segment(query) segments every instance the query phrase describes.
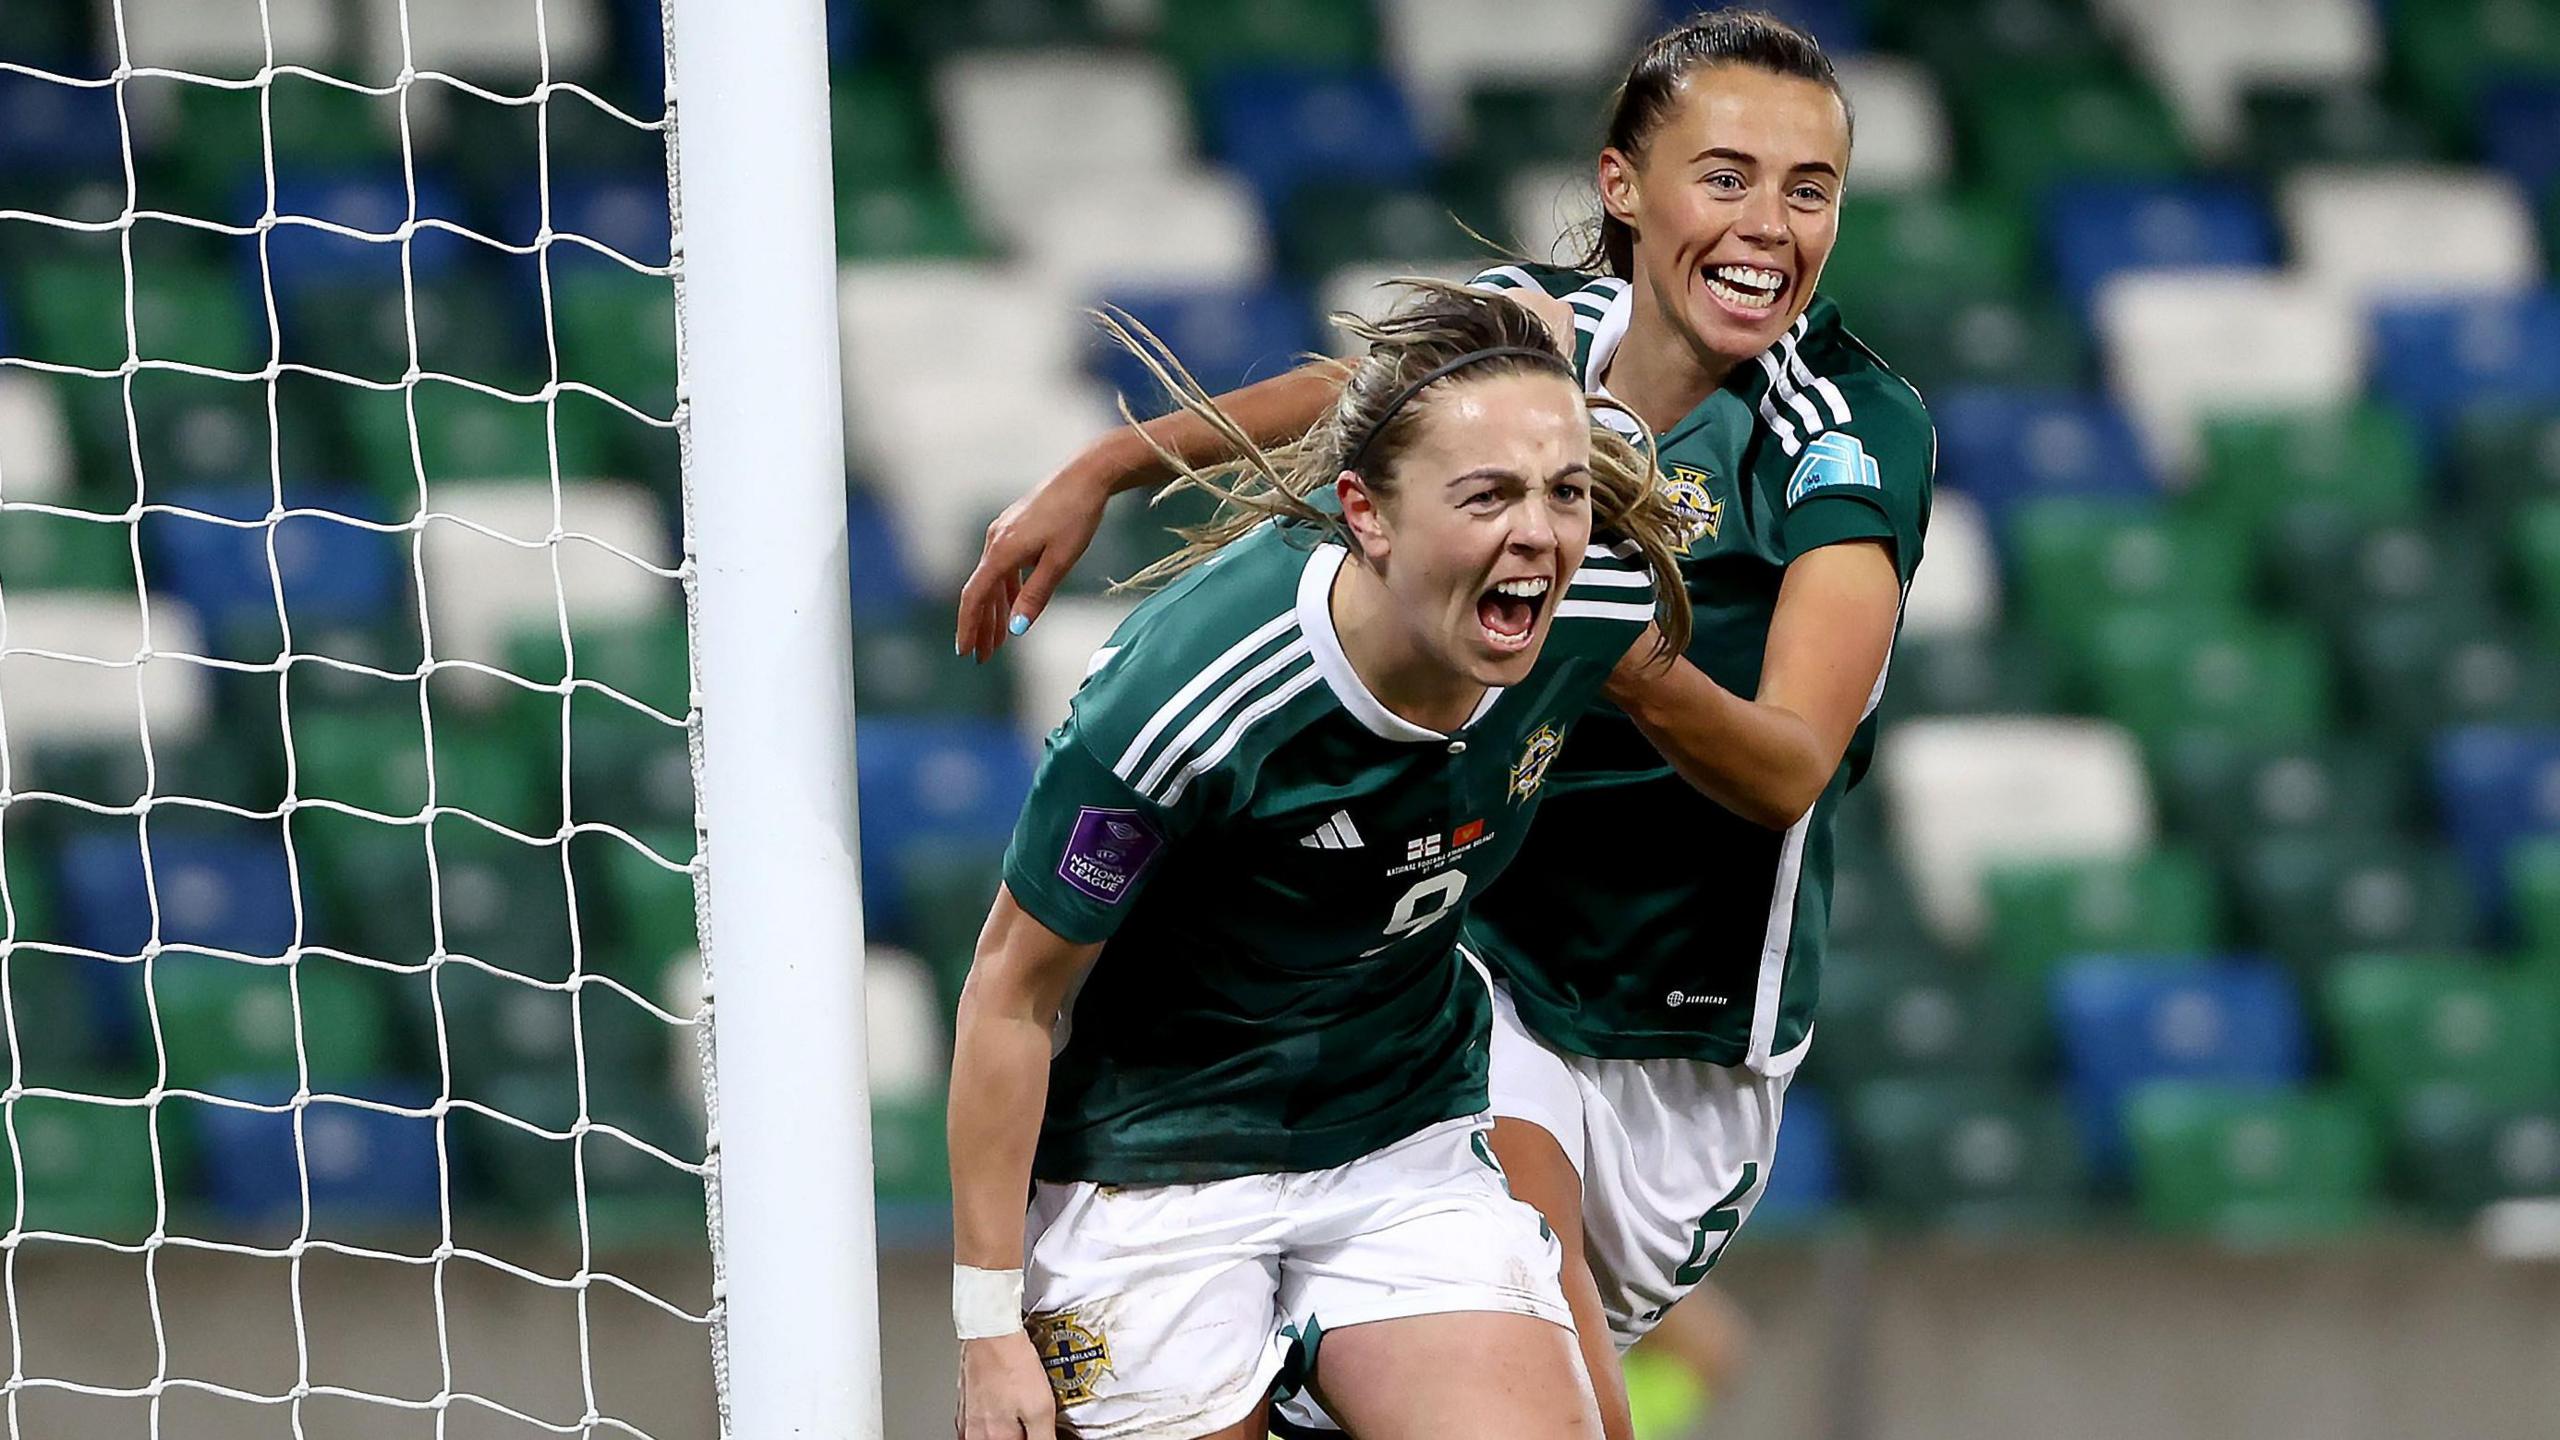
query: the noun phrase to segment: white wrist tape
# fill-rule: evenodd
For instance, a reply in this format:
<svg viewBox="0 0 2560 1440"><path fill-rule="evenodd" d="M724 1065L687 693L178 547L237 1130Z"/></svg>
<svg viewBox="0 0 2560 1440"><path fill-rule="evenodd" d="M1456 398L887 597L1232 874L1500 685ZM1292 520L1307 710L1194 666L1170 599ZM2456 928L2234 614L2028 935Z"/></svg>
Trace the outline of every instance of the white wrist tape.
<svg viewBox="0 0 2560 1440"><path fill-rule="evenodd" d="M991 1270L956 1264L953 1273L953 1319L958 1338L965 1341L1017 1333L1023 1329L1022 1301L1024 1290L1023 1269Z"/></svg>

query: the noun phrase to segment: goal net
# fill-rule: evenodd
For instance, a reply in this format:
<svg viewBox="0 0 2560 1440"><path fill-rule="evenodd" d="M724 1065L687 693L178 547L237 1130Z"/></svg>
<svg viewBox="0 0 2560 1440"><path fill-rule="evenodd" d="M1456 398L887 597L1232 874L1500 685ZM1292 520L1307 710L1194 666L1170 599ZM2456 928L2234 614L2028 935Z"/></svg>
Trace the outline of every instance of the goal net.
<svg viewBox="0 0 2560 1440"><path fill-rule="evenodd" d="M697 570L686 539L668 109L658 0L59 0L0 18L0 1014L8 1047L0 1126L8 1434L15 1436L698 1436L720 1423L712 1356L723 1320L706 1229L705 990L698 953L700 700L687 638Z"/></svg>

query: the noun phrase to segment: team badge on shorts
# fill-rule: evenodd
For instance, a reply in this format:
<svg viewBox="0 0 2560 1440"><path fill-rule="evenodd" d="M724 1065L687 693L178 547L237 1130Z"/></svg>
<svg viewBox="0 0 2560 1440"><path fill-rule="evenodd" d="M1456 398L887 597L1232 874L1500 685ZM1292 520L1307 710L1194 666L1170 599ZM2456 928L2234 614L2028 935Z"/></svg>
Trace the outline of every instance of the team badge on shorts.
<svg viewBox="0 0 2560 1440"><path fill-rule="evenodd" d="M1528 739L1510 774L1509 795L1514 802L1525 801L1539 788L1553 759L1560 748L1561 736L1553 724L1542 724Z"/></svg>
<svg viewBox="0 0 2560 1440"><path fill-rule="evenodd" d="M1665 495L1682 522L1680 553L1688 554L1701 539L1712 541L1718 537L1723 505L1712 493L1712 477L1707 471L1685 464L1670 465Z"/></svg>
<svg viewBox="0 0 2560 1440"><path fill-rule="evenodd" d="M1112 1369L1109 1346L1104 1334L1079 1322L1072 1311L1028 1316L1027 1328L1061 1408L1071 1407L1093 1398L1095 1384Z"/></svg>

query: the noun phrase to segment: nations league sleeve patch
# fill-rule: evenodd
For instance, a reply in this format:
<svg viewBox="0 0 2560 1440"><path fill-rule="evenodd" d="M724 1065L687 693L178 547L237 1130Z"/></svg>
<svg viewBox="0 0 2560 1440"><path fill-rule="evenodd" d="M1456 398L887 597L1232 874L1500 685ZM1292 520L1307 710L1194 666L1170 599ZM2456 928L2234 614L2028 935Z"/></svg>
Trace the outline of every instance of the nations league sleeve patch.
<svg viewBox="0 0 2560 1440"><path fill-rule="evenodd" d="M1113 906L1119 903L1162 845L1162 837L1133 810L1082 806L1057 872L1070 886L1093 899Z"/></svg>
<svg viewBox="0 0 2560 1440"><path fill-rule="evenodd" d="M1806 449L1791 478L1786 491L1786 503L1791 508L1813 493L1826 488L1853 487L1881 490L1880 469L1856 437L1841 431L1830 431L1818 436Z"/></svg>

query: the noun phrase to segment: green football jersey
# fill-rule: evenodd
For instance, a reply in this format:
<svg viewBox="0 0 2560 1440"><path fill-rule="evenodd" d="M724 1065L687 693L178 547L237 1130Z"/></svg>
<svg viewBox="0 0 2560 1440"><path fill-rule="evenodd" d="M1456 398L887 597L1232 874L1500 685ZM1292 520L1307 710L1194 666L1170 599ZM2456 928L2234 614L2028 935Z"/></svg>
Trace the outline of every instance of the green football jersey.
<svg viewBox="0 0 2560 1440"><path fill-rule="evenodd" d="M1623 714L1604 704L1573 733L1548 782L1554 793L1519 870L1539 883L1495 888L1470 916L1469 935L1510 990L1526 1025L1552 1045L1600 1058L1687 1058L1784 1074L1808 1046L1828 923L1835 812L1872 759L1882 676L1841 765L1814 808L1784 833L1748 822L1683 783ZM1920 396L1844 329L1836 305L1820 294L1785 337L1658 439L1660 473L1691 524L1681 567L1696 619L1687 657L1722 686L1745 698L1757 693L1769 627L1786 566L1811 550L1846 541L1880 540L1890 548L1906 589L1920 558L1931 501L1936 437ZM1480 274L1479 286L1540 289L1566 299L1576 314L1578 367L1595 394L1626 331L1633 300L1628 282L1546 267L1513 265Z"/></svg>
<svg viewBox="0 0 2560 1440"><path fill-rule="evenodd" d="M1065 939L1105 945L1064 1015L1034 1172L1040 1179L1159 1184L1335 1167L1441 1120L1485 1109L1489 991L1456 944L1465 907L1517 854L1565 736L1654 615L1654 588L1642 563L1596 544L1562 597L1538 661L1523 683L1490 691L1464 728L1444 735L1396 717L1364 686L1345 657L1331 618L1330 591L1348 552L1299 526L1266 525L1139 605L1098 655L1063 724L1053 732L1005 861L1006 886L1023 910Z"/></svg>

